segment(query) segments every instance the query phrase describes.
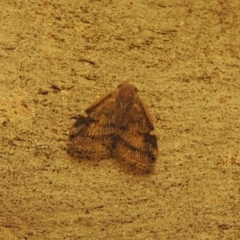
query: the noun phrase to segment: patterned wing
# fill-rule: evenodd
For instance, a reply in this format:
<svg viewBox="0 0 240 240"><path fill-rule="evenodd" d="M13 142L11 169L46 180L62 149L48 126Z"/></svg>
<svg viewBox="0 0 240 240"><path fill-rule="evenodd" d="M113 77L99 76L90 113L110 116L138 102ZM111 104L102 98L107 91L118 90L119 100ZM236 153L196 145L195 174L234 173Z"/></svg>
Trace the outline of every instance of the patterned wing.
<svg viewBox="0 0 240 240"><path fill-rule="evenodd" d="M155 134L154 129L153 123L146 105L145 105L137 94L136 91L132 93L128 93L126 87L121 97L121 95L116 99L116 103L115 108L118 104L118 101L122 102L118 105L123 105L124 101L126 102L124 107L121 110L118 106L116 110L115 109L116 119L115 139L114 143L115 147L121 156L126 156L129 158L134 160L139 163L144 165L148 165L152 163L157 159L158 153L157 139Z"/></svg>
<svg viewBox="0 0 240 240"><path fill-rule="evenodd" d="M83 115L80 115L74 125L70 128L69 133L69 137L71 141L77 144L84 145L92 145L97 143L100 144L111 144L112 135L113 135L115 127L114 121L114 109L115 95L115 91L110 93L109 93L92 103L87 109Z"/></svg>

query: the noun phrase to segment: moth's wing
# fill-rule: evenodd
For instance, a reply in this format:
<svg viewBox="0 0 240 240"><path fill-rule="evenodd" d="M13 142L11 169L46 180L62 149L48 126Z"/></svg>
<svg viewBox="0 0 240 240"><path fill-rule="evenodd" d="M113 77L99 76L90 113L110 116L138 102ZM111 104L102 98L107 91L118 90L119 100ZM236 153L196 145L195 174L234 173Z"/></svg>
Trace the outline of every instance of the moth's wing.
<svg viewBox="0 0 240 240"><path fill-rule="evenodd" d="M116 129L116 133L115 138L117 138L115 142L116 142L116 148L121 155L126 155L134 160L139 163L144 165L148 165L152 163L157 159L158 153L157 139L154 130L154 125L147 107L142 101L138 95L137 95L135 99L133 107L125 114L122 121L122 125Z"/></svg>
<svg viewBox="0 0 240 240"><path fill-rule="evenodd" d="M74 125L70 128L69 133L69 137L71 141L77 144L84 145L93 145L98 143L105 144L111 144L112 136L114 132L115 125L114 124L114 113L115 91L105 95L91 104L86 110L84 114L80 115Z"/></svg>

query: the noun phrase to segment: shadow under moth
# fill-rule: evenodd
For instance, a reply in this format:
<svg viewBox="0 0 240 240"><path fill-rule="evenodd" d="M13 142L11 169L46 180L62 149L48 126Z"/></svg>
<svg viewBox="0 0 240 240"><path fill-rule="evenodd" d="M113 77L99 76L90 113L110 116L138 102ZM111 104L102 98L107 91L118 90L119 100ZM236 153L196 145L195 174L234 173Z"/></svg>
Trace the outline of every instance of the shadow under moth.
<svg viewBox="0 0 240 240"><path fill-rule="evenodd" d="M97 144L103 145L110 149L113 154L116 158L120 157L128 161L147 167L151 166L157 158L158 154L157 138L156 137L152 120L147 107L137 94L138 90L133 84L125 83L120 84L116 90L105 95L91 104L82 115L80 115L69 131L69 138L74 144L82 146L94 146Z"/></svg>

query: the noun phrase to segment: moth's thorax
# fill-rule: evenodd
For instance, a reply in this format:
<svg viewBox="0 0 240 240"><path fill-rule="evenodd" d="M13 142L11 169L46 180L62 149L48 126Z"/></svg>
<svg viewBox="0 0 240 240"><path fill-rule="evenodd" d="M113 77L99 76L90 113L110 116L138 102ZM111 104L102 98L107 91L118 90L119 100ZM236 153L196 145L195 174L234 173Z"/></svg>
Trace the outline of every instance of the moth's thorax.
<svg viewBox="0 0 240 240"><path fill-rule="evenodd" d="M137 92L137 90L133 85L129 84L122 84L119 88L119 89L117 97L122 104L123 106L129 103L132 103L134 100L135 96Z"/></svg>

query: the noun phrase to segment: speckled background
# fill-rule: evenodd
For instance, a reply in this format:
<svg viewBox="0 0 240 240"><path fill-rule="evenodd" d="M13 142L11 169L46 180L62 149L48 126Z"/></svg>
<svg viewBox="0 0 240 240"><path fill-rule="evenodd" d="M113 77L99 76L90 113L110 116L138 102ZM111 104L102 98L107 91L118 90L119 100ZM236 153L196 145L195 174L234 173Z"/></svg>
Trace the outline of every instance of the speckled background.
<svg viewBox="0 0 240 240"><path fill-rule="evenodd" d="M0 2L0 140L0 239L137 239L240 239L240 22L240 4L239 0L221 1L140 0L132 1L123 0L35 1L6 0ZM132 174L113 158L79 159L68 154L68 130L74 121L73 117L79 114L99 96L115 89L118 84L127 80L134 84L139 90L139 94L149 107L154 121L159 143L159 157L155 165L155 171L150 175Z"/></svg>

